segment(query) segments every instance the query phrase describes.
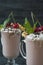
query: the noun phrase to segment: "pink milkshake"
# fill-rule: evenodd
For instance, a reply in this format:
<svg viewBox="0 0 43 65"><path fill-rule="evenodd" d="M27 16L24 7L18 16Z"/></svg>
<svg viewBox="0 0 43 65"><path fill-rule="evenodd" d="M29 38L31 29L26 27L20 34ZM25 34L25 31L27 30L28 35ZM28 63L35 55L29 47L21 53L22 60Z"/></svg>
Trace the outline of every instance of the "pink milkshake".
<svg viewBox="0 0 43 65"><path fill-rule="evenodd" d="M11 58L9 59L13 58L16 58L19 54L19 47L20 43L21 33L20 29L11 29L11 31L9 27L9 31L6 27L5 31L3 28L1 31L1 38L2 50L3 55L7 58Z"/></svg>
<svg viewBox="0 0 43 65"><path fill-rule="evenodd" d="M22 57L26 59L26 64L29 65L43 65L43 34L42 33L38 34L40 35L36 34L37 35L33 34L27 35L25 39L24 40L26 47L26 57L23 55L21 51L20 51L22 56L24 56Z"/></svg>

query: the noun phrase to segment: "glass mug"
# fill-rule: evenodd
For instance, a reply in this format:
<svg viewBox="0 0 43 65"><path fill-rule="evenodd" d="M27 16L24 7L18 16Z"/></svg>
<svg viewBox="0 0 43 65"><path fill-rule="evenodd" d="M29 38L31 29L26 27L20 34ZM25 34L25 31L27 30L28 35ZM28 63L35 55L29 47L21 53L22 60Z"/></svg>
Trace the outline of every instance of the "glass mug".
<svg viewBox="0 0 43 65"><path fill-rule="evenodd" d="M43 40L29 40L26 38L23 40L22 41L22 42L20 46L20 52L23 58L26 59L26 64L29 65L43 65ZM23 47L23 42L25 43L26 47L26 56L24 56L25 53Z"/></svg>
<svg viewBox="0 0 43 65"><path fill-rule="evenodd" d="M9 64L14 65L16 65L15 62L14 58L15 60L19 55L19 49L21 36L21 32L20 29L18 33L16 33L11 31L10 33L5 31L1 31L1 40L2 48L2 52L4 56L4 57L8 59L8 61L6 65L11 65Z"/></svg>

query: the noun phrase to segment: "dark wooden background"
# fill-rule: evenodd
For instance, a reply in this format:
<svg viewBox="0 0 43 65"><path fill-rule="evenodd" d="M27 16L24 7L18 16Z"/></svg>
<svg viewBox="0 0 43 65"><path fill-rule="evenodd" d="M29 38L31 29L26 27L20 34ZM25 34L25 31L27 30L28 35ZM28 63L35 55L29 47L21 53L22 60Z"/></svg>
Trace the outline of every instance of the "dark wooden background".
<svg viewBox="0 0 43 65"><path fill-rule="evenodd" d="M32 10L33 12L39 20L41 23L42 25L43 23L43 0L0 0L0 15L1 21L0 19L1 23L3 21L5 17L7 17L10 12L13 11L14 11L15 15L15 17L19 22L22 21L20 22L24 21L22 20L24 17L28 17L30 21L30 18L31 20L30 14Z"/></svg>

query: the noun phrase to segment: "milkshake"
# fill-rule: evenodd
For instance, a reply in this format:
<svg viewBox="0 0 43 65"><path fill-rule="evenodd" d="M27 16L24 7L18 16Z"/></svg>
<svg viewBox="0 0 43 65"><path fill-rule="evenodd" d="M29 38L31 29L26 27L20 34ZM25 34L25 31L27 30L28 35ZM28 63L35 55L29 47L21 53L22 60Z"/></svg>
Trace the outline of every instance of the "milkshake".
<svg viewBox="0 0 43 65"><path fill-rule="evenodd" d="M29 65L43 65L43 34L37 35L31 34L27 36L24 42L26 43L26 64Z"/></svg>
<svg viewBox="0 0 43 65"><path fill-rule="evenodd" d="M21 36L21 32L20 29L12 28L13 29L9 28L5 28L4 30L4 27L1 31L1 40L2 48L2 52L5 57L10 59L15 58L19 55L19 48Z"/></svg>
<svg viewBox="0 0 43 65"><path fill-rule="evenodd" d="M40 32L40 34L36 34L32 33L26 36L24 40L22 41L25 42L26 48L26 56L24 56L22 52L25 52L22 50L21 52L21 48L20 51L20 52L23 58L26 59L26 65L43 65L43 33ZM23 45L22 48L23 50Z"/></svg>

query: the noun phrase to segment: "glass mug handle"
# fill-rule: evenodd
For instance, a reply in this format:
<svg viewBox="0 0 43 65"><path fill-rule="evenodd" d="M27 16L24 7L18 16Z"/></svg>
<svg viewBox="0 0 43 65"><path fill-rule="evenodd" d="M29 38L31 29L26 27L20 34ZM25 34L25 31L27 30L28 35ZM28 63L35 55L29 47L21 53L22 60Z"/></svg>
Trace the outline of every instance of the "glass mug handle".
<svg viewBox="0 0 43 65"><path fill-rule="evenodd" d="M26 59L26 55L25 57L26 54L23 48L23 44L25 43L23 39L21 43L20 42L20 46L19 50L20 48L20 53L23 58Z"/></svg>

